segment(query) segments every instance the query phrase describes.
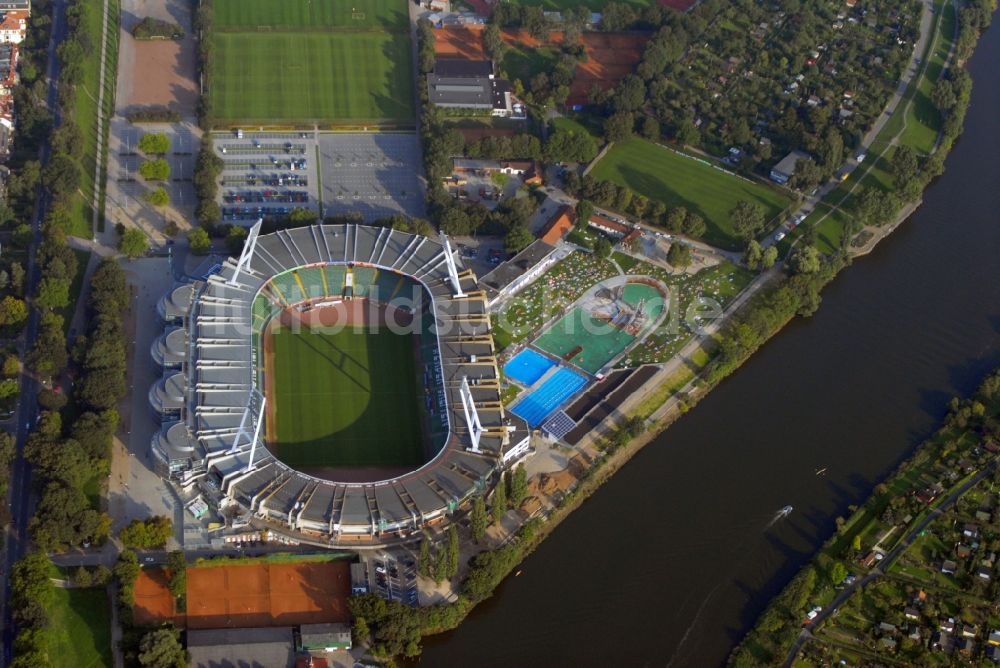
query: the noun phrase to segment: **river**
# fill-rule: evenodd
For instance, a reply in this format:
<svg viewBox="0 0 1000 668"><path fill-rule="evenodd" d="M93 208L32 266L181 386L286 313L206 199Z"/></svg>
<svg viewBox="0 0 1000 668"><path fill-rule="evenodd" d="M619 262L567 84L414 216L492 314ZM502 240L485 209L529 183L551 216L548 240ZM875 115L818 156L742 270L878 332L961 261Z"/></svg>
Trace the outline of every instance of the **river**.
<svg viewBox="0 0 1000 668"><path fill-rule="evenodd" d="M569 518L523 563L521 576L510 578L454 632L426 640L423 666L719 666L765 606L835 529L834 519L856 504L937 426L951 396L971 393L986 372L1000 364L1000 67L1000 22L993 23L969 65L976 82L964 134L947 160L946 173L926 192L923 207L870 255L855 262L824 291L822 307L813 318L793 322L688 414L642 451ZM794 505L792 516L768 526L779 508Z"/></svg>

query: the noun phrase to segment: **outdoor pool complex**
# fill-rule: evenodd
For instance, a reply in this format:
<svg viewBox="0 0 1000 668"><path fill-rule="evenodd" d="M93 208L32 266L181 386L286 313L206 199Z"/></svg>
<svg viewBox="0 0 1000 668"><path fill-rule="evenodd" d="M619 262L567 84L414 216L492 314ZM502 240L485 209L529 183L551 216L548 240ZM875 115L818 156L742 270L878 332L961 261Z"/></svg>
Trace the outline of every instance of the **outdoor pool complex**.
<svg viewBox="0 0 1000 668"><path fill-rule="evenodd" d="M598 319L578 305L564 316L538 338L534 343L537 348L569 362L591 374L595 374L622 352L639 337L619 327L616 323ZM622 298L632 306L641 306L648 322L656 322L664 307L664 298L658 289L643 283L629 283L624 286Z"/></svg>
<svg viewBox="0 0 1000 668"><path fill-rule="evenodd" d="M564 367L558 369L540 386L515 404L511 409L512 412L525 420L532 429L538 426L567 399L574 394L587 383L587 378L581 374L571 369Z"/></svg>
<svg viewBox="0 0 1000 668"><path fill-rule="evenodd" d="M555 365L554 361L531 349L526 349L516 355L504 365L503 370L506 377L529 387L533 385L544 376L547 371Z"/></svg>

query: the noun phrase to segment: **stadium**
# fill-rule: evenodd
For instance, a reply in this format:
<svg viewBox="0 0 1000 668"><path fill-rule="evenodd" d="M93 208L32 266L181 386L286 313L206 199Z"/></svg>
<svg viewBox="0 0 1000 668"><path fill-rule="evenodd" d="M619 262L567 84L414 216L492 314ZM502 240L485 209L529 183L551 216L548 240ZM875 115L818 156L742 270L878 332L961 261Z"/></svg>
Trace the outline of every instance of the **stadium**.
<svg viewBox="0 0 1000 668"><path fill-rule="evenodd" d="M446 237L437 240L386 228L355 225L316 225L259 235L260 222L251 231L240 259L229 258L204 280L176 287L158 303L165 333L153 343L152 355L165 371L148 396L162 423L151 444L163 475L200 494L226 516L240 516L256 525L331 544L375 543L404 538L428 525L441 522L489 485L496 471L528 453L529 433L525 421L504 411L485 298L471 271L461 269Z"/></svg>

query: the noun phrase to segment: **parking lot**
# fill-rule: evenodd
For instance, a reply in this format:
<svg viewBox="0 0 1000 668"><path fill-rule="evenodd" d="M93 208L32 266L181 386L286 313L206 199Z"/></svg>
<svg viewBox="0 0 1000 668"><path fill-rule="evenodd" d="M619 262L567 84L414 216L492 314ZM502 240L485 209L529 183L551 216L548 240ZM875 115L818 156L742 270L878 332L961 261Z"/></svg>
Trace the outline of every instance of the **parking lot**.
<svg viewBox="0 0 1000 668"><path fill-rule="evenodd" d="M412 217L425 217L421 176L422 170L418 138L415 134L401 133L372 133L362 134L326 133L319 136L320 166L322 177L322 197L324 212L327 216L352 212L360 213L367 222L395 214L401 214Z"/></svg>
<svg viewBox="0 0 1000 668"><path fill-rule="evenodd" d="M368 580L373 592L386 599L400 601L408 605L417 606L417 600L416 563L410 555L397 555L381 552L365 559L368 573Z"/></svg>
<svg viewBox="0 0 1000 668"><path fill-rule="evenodd" d="M224 221L248 223L262 216L281 216L298 207L319 211L316 141L314 133L288 132L230 132L215 134L214 139L215 152L224 162L219 199Z"/></svg>

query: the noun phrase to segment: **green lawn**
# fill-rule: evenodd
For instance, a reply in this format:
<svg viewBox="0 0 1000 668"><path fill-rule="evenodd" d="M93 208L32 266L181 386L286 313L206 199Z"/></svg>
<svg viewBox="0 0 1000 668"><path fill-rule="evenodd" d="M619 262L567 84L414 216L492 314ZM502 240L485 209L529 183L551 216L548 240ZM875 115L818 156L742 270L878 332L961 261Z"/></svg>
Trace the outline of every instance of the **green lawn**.
<svg viewBox="0 0 1000 668"><path fill-rule="evenodd" d="M212 84L215 114L220 120L231 121L295 122L344 120L355 121L408 121L413 119L413 85L409 36L379 32L306 32L302 33L219 33L215 35L216 48L214 54L215 73Z"/></svg>
<svg viewBox="0 0 1000 668"><path fill-rule="evenodd" d="M589 114L579 113L571 113L566 115L557 117L552 120L552 125L557 129L562 129L568 131L589 134L603 144L603 128L600 118Z"/></svg>
<svg viewBox="0 0 1000 668"><path fill-rule="evenodd" d="M336 332L302 330L298 332L283 328L275 330L273 365L274 401L277 454L290 466L412 466L423 462L422 443L416 378L414 341L412 336L394 333L386 328L357 332L352 327Z"/></svg>
<svg viewBox="0 0 1000 668"><path fill-rule="evenodd" d="M406 0L316 0L215 0L214 5L214 28L218 30L248 29L299 29L336 28L405 30L408 25L408 9Z"/></svg>
<svg viewBox="0 0 1000 668"><path fill-rule="evenodd" d="M103 17L103 3L99 0L82 0L88 9L86 13L87 25L85 32L93 38L94 55L83 60L82 68L83 78L77 88L73 116L83 138L77 158L81 169L80 189L69 204L72 224L69 231L71 235L89 239L92 235L92 200L95 189L94 175L97 159L97 111L99 91L101 52L100 40ZM111 0L109 8L108 51L106 55L105 88L105 122L109 118L114 104L118 30L118 0ZM99 202L103 202L103 177L106 172L102 162L102 180L98 194ZM107 122L102 130L106 136ZM106 148L101 160L106 160Z"/></svg>
<svg viewBox="0 0 1000 668"><path fill-rule="evenodd" d="M737 250L743 246L730 221L730 212L741 199L763 205L769 222L778 217L791 201L789 197L774 188L729 174L701 161L690 158L641 139L634 139L614 145L589 174L598 180L611 180L653 200L663 201L670 208L682 206L703 216L708 226L704 241L729 250Z"/></svg>
<svg viewBox="0 0 1000 668"><path fill-rule="evenodd" d="M528 88L533 77L542 72L551 72L558 60L559 51L551 47L539 47L535 48L523 46L512 46L505 55L500 67L511 80L519 80Z"/></svg>
<svg viewBox="0 0 1000 668"><path fill-rule="evenodd" d="M954 4L950 2L939 2L934 4L939 13L939 27L934 40L927 52L928 57L924 72L915 91L906 115L906 127L900 138L900 142L909 145L920 154L929 154L933 149L942 125L942 119L940 113L931 100L930 96L934 86L944 73L944 66L954 40L956 18Z"/></svg>
<svg viewBox="0 0 1000 668"><path fill-rule="evenodd" d="M49 628L46 632L49 656L63 660L72 658L71 665L78 668L94 668L113 665L110 632L110 605L106 590L102 588L72 589L55 588L54 604L48 610L51 620Z"/></svg>

